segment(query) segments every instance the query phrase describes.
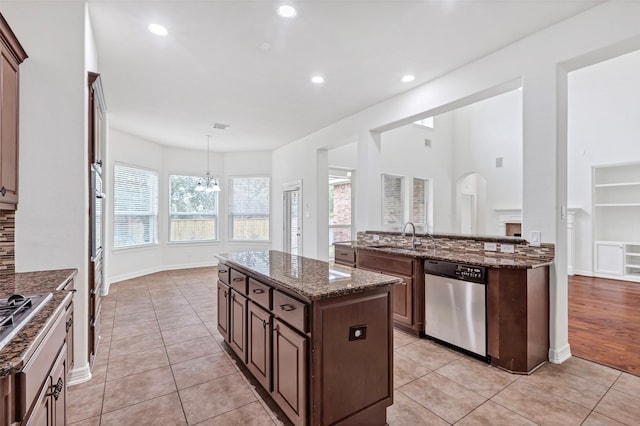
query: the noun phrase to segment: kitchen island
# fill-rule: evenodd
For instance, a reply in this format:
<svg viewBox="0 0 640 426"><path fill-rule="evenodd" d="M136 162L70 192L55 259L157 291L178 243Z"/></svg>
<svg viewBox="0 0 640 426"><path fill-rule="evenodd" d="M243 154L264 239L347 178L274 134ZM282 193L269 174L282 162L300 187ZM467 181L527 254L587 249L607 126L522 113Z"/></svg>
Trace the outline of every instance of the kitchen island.
<svg viewBox="0 0 640 426"><path fill-rule="evenodd" d="M295 425L359 424L386 425L386 408L393 403L393 351L392 286L401 282L398 278L368 271L332 265L326 262L275 251L252 251L218 255L218 329L231 349Z"/></svg>
<svg viewBox="0 0 640 426"><path fill-rule="evenodd" d="M12 295L18 294L36 300L40 295L43 301L22 325L6 342L0 349L0 426L19 424L43 424L62 425L66 423L66 379L73 362L73 296L74 280L77 270L72 269L11 274L0 277L0 299L6 300ZM10 325L0 327L0 331L14 327Z"/></svg>

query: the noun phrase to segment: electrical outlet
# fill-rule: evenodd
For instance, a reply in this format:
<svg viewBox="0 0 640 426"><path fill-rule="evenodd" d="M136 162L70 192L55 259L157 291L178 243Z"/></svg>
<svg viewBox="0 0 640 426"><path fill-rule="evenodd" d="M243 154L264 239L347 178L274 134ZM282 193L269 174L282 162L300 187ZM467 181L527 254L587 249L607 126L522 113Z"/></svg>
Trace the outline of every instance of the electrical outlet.
<svg viewBox="0 0 640 426"><path fill-rule="evenodd" d="M378 234L374 234L373 237L373 241L378 241L380 240L380 236Z"/></svg>
<svg viewBox="0 0 640 426"><path fill-rule="evenodd" d="M493 252L497 251L497 244L495 243L491 243L485 242L484 245L484 250L487 251L493 251Z"/></svg>
<svg viewBox="0 0 640 426"><path fill-rule="evenodd" d="M515 252L515 248L514 245L510 244L501 244L500 247L500 252L505 253L513 253Z"/></svg>
<svg viewBox="0 0 640 426"><path fill-rule="evenodd" d="M540 246L541 242L541 231L531 231L531 235L530 244L532 246Z"/></svg>

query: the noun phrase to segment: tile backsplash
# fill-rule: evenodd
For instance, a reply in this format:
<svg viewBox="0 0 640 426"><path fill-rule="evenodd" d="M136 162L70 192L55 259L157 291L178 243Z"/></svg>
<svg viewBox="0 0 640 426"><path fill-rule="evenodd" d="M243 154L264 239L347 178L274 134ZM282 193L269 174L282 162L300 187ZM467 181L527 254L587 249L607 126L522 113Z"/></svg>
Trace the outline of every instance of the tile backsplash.
<svg viewBox="0 0 640 426"><path fill-rule="evenodd" d="M15 274L15 211L4 210L0 210L0 275L11 274Z"/></svg>

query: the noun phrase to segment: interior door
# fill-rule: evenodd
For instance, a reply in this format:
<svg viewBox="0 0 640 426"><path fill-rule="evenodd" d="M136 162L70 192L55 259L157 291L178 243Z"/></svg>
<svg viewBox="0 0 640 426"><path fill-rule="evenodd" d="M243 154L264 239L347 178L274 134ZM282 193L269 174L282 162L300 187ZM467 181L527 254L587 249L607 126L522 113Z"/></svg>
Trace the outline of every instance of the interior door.
<svg viewBox="0 0 640 426"><path fill-rule="evenodd" d="M302 202L301 183L285 185L283 192L283 207L284 217L283 250L285 252L297 255L302 255Z"/></svg>

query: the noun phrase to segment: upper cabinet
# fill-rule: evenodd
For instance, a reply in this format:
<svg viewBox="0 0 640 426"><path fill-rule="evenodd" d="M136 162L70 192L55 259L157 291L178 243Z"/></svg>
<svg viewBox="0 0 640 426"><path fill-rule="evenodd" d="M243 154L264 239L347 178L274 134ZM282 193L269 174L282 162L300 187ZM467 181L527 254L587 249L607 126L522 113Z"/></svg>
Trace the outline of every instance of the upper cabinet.
<svg viewBox="0 0 640 426"><path fill-rule="evenodd" d="M0 13L0 210L17 210L18 195L19 109L19 65L26 59L27 55L2 15Z"/></svg>

